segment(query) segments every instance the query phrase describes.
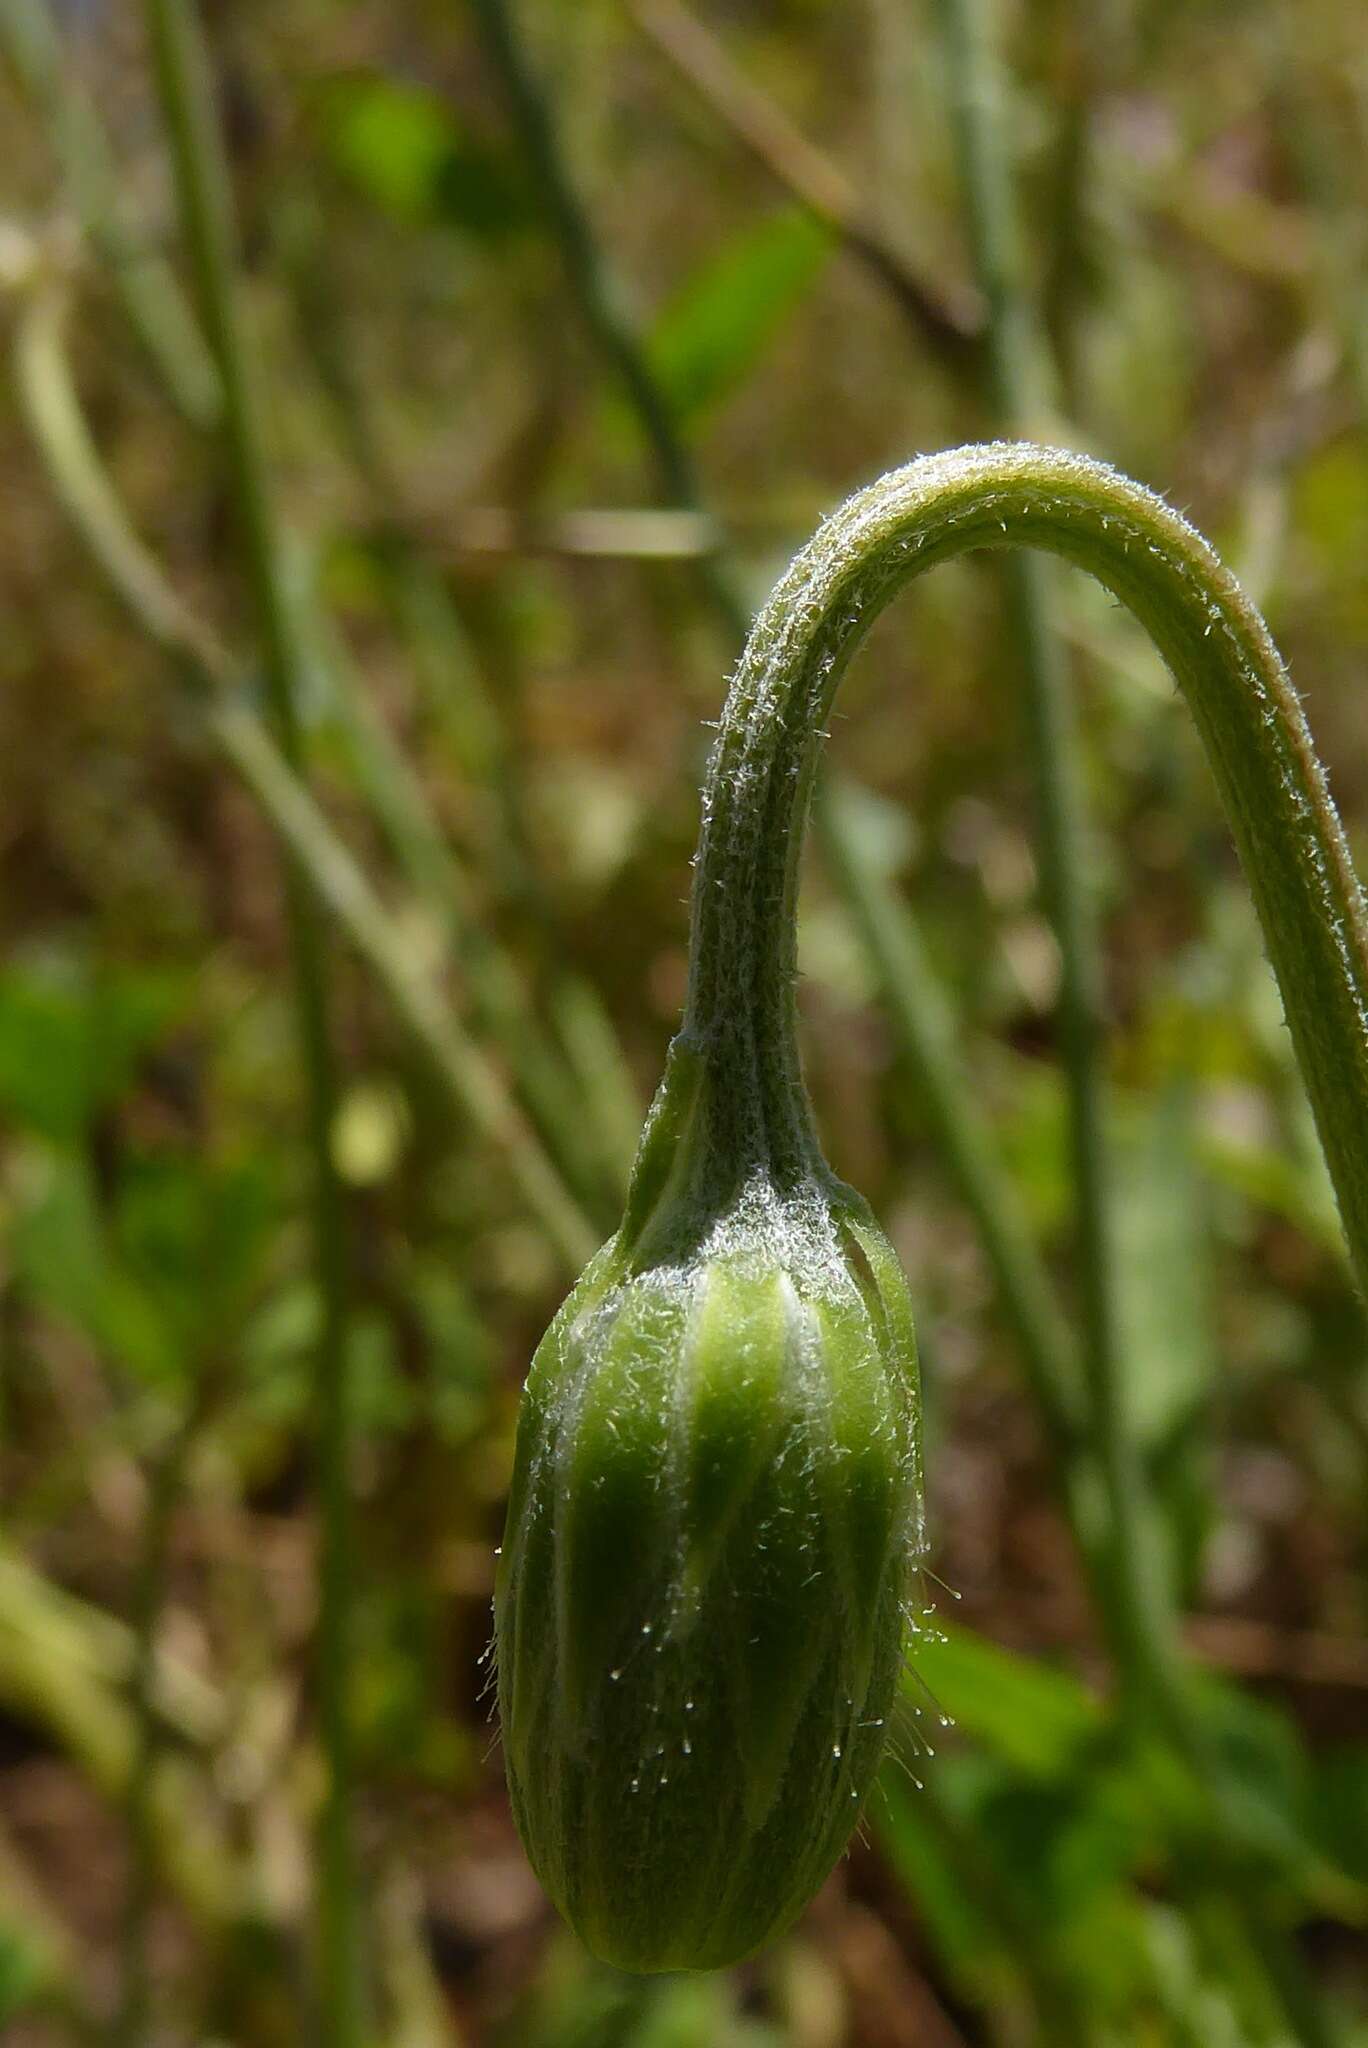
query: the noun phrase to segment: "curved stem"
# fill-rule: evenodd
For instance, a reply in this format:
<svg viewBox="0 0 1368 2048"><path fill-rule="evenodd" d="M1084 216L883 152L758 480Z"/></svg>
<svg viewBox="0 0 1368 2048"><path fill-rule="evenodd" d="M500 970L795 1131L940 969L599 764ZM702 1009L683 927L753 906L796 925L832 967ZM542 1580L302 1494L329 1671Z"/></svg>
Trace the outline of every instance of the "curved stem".
<svg viewBox="0 0 1368 2048"><path fill-rule="evenodd" d="M693 902L692 973L683 1037L707 1070L718 1133L739 1129L773 1175L782 1176L815 1145L800 1076L794 998L797 867L818 747L840 677L864 635L896 592L923 570L974 548L1034 545L1087 568L1145 624L1184 690L1212 765L1261 919L1361 1287L1368 1291L1368 945L1363 898L1297 698L1261 617L1197 532L1152 494L1092 460L1019 443L996 443L920 460L858 493L817 532L761 611L731 687L709 771ZM1095 1453L1108 1504L1107 1534L1096 1555L1132 1697L1147 1706L1203 1783L1212 1773L1209 1746L1182 1679L1119 1398L1094 1403Z"/></svg>
<svg viewBox="0 0 1368 2048"><path fill-rule="evenodd" d="M709 771L693 899L690 991L682 1036L707 1072L717 1131L744 1130L771 1173L782 1175L815 1145L800 1076L794 998L797 870L820 740L844 667L886 603L922 570L974 548L1039 547L1087 569L1129 607L1157 643L1185 694L1209 757L1263 927L1361 1288L1368 1292L1368 928L1363 897L1296 695L1261 617L1201 537L1155 495L1092 460L1020 443L995 443L922 459L868 487L828 520L781 581L757 621L730 689ZM1212 1840L1231 1844L1227 1879L1263 1944L1269 1969L1297 2039L1317 2048L1332 2036L1294 1957L1268 1926L1257 1878L1242 1862L1240 1813L1182 1672L1146 1529L1144 1504L1119 1398L1099 1400L1093 1388L1094 1449L1108 1507L1106 1540L1084 1546L1103 1583L1133 1701L1150 1712L1204 1791ZM1092 1520L1081 1498L1070 1502L1080 1530Z"/></svg>
<svg viewBox="0 0 1368 2048"><path fill-rule="evenodd" d="M709 772L693 901L692 976L684 1031L697 1050L743 1061L781 1144L787 1132L782 1090L797 1067L793 989L797 868L819 740L840 676L874 620L899 589L925 569L975 548L1036 546L1083 566L1120 599L1149 631L1188 700L1229 817L1278 980L1361 1287L1368 1287L1368 930L1362 892L1295 692L1261 617L1201 536L1155 495L1094 460L1021 443L993 443L920 459L853 496L799 555L759 616L731 687Z"/></svg>

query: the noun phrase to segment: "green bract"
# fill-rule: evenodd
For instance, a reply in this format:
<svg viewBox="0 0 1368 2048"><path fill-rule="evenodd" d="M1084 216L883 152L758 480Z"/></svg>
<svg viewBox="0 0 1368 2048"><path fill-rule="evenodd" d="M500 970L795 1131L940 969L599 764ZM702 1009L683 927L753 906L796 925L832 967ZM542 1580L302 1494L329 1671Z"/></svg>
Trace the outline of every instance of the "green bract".
<svg viewBox="0 0 1368 2048"><path fill-rule="evenodd" d="M699 1143L698 1063L679 1042L640 1157L627 1224L588 1268L539 1348L526 1386L497 1604L500 1701L513 1812L544 1886L594 1954L638 1971L724 1966L755 1950L796 1916L842 1853L883 1750L900 1664L909 1568L921 1541L915 1351L907 1289L893 1254L861 1199L821 1169L784 1188L760 1171L720 1183ZM682 1137L669 1128L685 1095L695 1099ZM649 1196L663 1163L666 1187Z"/></svg>

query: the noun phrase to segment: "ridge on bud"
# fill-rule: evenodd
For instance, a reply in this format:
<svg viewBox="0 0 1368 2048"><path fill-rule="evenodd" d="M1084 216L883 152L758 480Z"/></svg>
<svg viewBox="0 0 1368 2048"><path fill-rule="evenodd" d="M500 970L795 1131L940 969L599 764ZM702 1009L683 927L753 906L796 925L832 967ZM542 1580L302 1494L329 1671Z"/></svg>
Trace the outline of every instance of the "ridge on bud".
<svg viewBox="0 0 1368 2048"><path fill-rule="evenodd" d="M495 1595L499 1699L512 1808L529 1857L550 1896L596 1956L630 1971L719 1968L751 1953L784 1928L811 1898L845 1847L883 1752L901 1664L904 1609L922 1534L916 1358L909 1299L896 1258L865 1204L814 1156L801 1174L780 1178L756 1166L718 1178L696 1114L697 1076L680 1040L642 1143L625 1226L591 1263L537 1350L523 1394L512 1494Z"/></svg>

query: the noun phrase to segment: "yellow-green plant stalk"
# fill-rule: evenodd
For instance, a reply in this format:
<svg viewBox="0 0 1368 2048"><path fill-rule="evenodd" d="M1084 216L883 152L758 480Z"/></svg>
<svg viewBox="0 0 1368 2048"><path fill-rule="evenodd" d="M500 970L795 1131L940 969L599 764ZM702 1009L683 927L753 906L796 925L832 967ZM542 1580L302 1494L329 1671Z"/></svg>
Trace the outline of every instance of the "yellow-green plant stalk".
<svg viewBox="0 0 1368 2048"><path fill-rule="evenodd" d="M1088 568L1146 624L1186 694L1211 761L1263 925L1362 1286L1368 1278L1368 950L1363 899L1296 696L1261 618L1197 532L1152 494L1089 459L1011 442L921 459L851 498L798 557L756 622L731 687L708 774L694 887L688 1007L641 1142L622 1228L592 1262L538 1349L523 1397L512 1495L495 1596L500 1704L512 1805L530 1857L549 1893L595 1954L638 1971L722 1966L754 1951L796 1917L843 1850L883 1751L923 1522L915 1348L905 1282L869 1208L825 1166L800 1073L794 999L797 870L819 743L843 669L886 602L921 570L975 547L1038 545ZM1103 1405L1096 1446L1119 1551L1137 1511L1118 1411ZM1143 1582L1123 1571L1116 1581L1131 1632L1146 1633Z"/></svg>

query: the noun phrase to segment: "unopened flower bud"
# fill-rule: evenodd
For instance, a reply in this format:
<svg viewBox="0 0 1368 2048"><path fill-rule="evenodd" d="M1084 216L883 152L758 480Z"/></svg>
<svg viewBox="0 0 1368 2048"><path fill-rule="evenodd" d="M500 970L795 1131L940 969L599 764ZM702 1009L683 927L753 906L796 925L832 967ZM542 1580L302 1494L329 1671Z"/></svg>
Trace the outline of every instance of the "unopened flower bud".
<svg viewBox="0 0 1368 2048"><path fill-rule="evenodd" d="M752 1174L717 1212L662 1158L669 1186L645 1230L625 1230L593 1261L539 1348L526 1385L496 1605L500 1706L513 1810L530 1858L549 1894L595 1955L626 1970L721 1967L756 1950L805 1906L844 1849L882 1754L900 1669L909 1571L921 1541L915 1351L907 1289L893 1253L861 1200L824 1171L787 1192Z"/></svg>

